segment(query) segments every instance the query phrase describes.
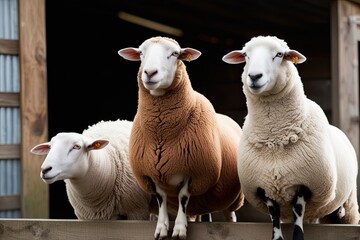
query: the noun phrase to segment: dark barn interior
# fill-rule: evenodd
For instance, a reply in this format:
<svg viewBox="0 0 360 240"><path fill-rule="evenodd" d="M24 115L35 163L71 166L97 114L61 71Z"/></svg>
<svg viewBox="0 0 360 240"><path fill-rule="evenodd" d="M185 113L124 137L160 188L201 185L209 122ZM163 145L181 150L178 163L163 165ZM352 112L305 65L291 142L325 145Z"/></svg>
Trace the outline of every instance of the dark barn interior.
<svg viewBox="0 0 360 240"><path fill-rule="evenodd" d="M137 74L139 63L124 60L117 54L118 50L125 47L137 47L147 38L160 35L175 38L182 47L193 47L203 52L198 60L186 64L194 89L208 97L217 111L229 115L241 124L246 114L246 105L240 78L243 65L228 65L221 60L224 55L232 50L239 49L253 36L262 35L274 35L285 40L291 48L299 51L309 59L303 64L298 66L308 96L319 103L324 109L330 119L331 114L330 77L330 0L271 0L221 0L204 1L182 0L153 1L139 0L132 0L46 1L46 25L47 49L49 138L60 132L67 131L79 132L100 120L132 119L137 109ZM50 218L59 219L76 218L66 196L64 182L56 182L50 186ZM177 36L144 27L118 18L120 12L129 14L174 27L183 32Z"/></svg>

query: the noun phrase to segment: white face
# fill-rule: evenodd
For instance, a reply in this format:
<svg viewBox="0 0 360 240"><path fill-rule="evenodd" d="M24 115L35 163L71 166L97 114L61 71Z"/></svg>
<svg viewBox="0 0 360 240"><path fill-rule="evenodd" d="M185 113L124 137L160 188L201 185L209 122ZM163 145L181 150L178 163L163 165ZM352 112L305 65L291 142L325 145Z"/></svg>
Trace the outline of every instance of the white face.
<svg viewBox="0 0 360 240"><path fill-rule="evenodd" d="M275 85L279 74L281 70L281 65L285 53L285 49L273 48L266 46L257 46L259 47L254 47L246 51L246 56L245 56L247 67L246 78L244 83L252 93L256 94L260 94L264 92L270 91Z"/></svg>
<svg viewBox="0 0 360 240"><path fill-rule="evenodd" d="M44 182L50 184L60 180L69 179L80 177L87 172L88 166L86 144L81 134L75 133L59 133L54 137L47 143L50 148L48 153L41 167L40 176Z"/></svg>
<svg viewBox="0 0 360 240"><path fill-rule="evenodd" d="M181 48L176 44L170 41L150 42L145 41L139 48L142 68L142 74L141 76L144 87L149 90L152 95L156 96L160 96L165 93L165 89L169 87L172 83L174 78L177 66L177 61L179 56L181 52Z"/></svg>

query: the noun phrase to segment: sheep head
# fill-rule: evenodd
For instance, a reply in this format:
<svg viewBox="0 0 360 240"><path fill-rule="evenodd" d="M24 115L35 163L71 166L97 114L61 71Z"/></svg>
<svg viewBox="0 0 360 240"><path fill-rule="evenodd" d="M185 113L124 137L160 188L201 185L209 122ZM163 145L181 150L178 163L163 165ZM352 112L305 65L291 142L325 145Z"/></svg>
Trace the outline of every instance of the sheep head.
<svg viewBox="0 0 360 240"><path fill-rule="evenodd" d="M222 60L227 63L232 64L237 64L246 62L242 78L244 84L244 88L250 92L257 95L271 94L282 90L289 78L285 76L289 73L288 67L295 67L292 65L302 63L306 60L306 57L297 51L290 49L285 41L273 36L259 36L253 38L248 42L245 45L241 50L235 50L223 56Z"/></svg>
<svg viewBox="0 0 360 240"><path fill-rule="evenodd" d="M83 176L88 171L88 151L101 149L108 145L109 141L105 140L94 140L77 133L59 133L52 138L50 142L42 143L35 146L30 150L32 154L41 155L47 155L41 167L40 176L44 182L50 184L60 180L71 179Z"/></svg>
<svg viewBox="0 0 360 240"><path fill-rule="evenodd" d="M173 81L177 67L177 61L182 60L191 61L197 59L201 54L201 52L192 48L181 48L175 40L165 37L154 37L144 41L138 48L131 47L122 49L118 51L118 54L127 60L134 61L141 61L141 80L145 88L149 90L151 95L156 96L161 96L165 94L167 88L170 87Z"/></svg>

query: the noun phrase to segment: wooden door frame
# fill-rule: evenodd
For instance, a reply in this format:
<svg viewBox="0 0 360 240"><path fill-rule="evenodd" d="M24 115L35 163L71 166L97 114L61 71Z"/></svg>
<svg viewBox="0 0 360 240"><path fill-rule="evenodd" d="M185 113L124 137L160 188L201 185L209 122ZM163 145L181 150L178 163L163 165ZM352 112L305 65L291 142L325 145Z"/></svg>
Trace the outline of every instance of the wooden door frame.
<svg viewBox="0 0 360 240"><path fill-rule="evenodd" d="M23 218L49 218L49 200L48 185L43 182L39 175L40 171L40 167L44 157L34 155L30 153L30 149L37 144L48 141L48 120L47 75L46 52L45 15L45 0L18 0L19 28L19 51L20 73L20 81L21 87L20 94L21 128L21 188L21 213Z"/></svg>
<svg viewBox="0 0 360 240"><path fill-rule="evenodd" d="M332 123L344 131L354 146L358 157L360 148L359 141L359 78L358 74L359 68L358 43L360 40L360 25L358 19L360 20L360 4L354 1L342 0L336 0L332 2L331 23L331 46L332 50L331 55L332 56L331 63L332 95Z"/></svg>

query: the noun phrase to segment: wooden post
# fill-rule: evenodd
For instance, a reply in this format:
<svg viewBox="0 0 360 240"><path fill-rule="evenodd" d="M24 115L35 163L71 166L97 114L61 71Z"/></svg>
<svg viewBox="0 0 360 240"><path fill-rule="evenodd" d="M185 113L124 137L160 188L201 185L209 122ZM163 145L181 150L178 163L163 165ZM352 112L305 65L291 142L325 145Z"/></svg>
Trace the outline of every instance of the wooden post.
<svg viewBox="0 0 360 240"><path fill-rule="evenodd" d="M22 182L21 205L22 217L27 218L48 218L49 212L49 208L48 185L41 181L39 176L40 168L43 158L34 155L30 153L30 149L37 144L48 140L47 89L46 58L45 13L45 0L19 0L19 48L21 88L20 95L21 119L21 164Z"/></svg>
<svg viewBox="0 0 360 240"><path fill-rule="evenodd" d="M334 2L332 16L332 82L333 100L333 123L342 129L350 139L354 146L359 158L359 104L358 61L358 40L359 42L357 31L359 31L358 25L355 20L358 15L360 18L360 7L359 5L349 1L338 0Z"/></svg>
<svg viewBox="0 0 360 240"><path fill-rule="evenodd" d="M343 0L335 0L332 6L332 20L331 24L332 28L332 94L333 124L342 129L349 138L355 148L358 159L360 146L359 139L359 65L358 46L360 39L360 5L351 1ZM360 178L358 178L358 187L360 184ZM358 197L359 199L359 190Z"/></svg>

